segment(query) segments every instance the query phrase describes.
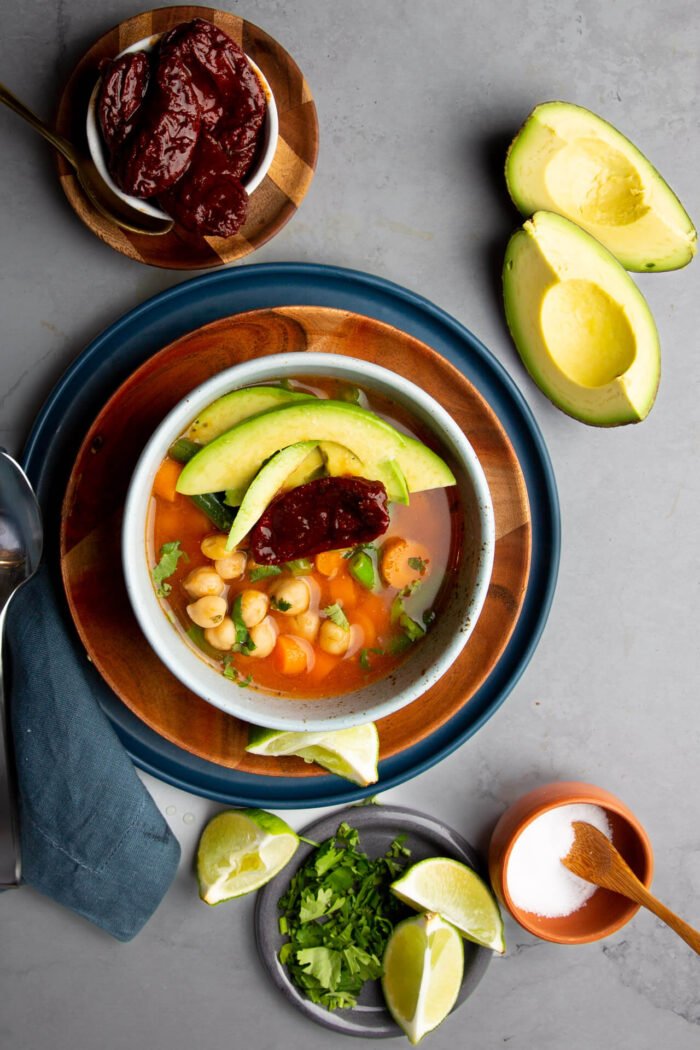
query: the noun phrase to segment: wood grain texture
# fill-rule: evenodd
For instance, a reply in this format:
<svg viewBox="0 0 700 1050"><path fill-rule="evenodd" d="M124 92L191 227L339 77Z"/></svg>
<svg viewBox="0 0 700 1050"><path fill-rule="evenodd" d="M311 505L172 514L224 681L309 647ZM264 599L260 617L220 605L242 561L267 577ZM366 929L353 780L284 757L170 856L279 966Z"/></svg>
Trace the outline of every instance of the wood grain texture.
<svg viewBox="0 0 700 1050"><path fill-rule="evenodd" d="M180 6L148 11L123 22L98 39L78 63L60 98L55 129L87 153L86 120L88 100L99 74L100 62L114 57L126 47L153 34L165 32L177 24L199 16L216 24L237 42L262 70L275 96L280 126L277 149L267 176L251 196L246 222L238 234L230 238L200 237L178 227L163 237L148 237L121 230L98 213L88 201L66 161L58 157L58 167L61 184L69 202L83 222L106 244L136 261L164 268L197 270L239 260L269 240L286 224L304 199L314 174L318 150L318 120L312 95L300 69L283 47L263 30L236 15L208 7Z"/></svg>
<svg viewBox="0 0 700 1050"><path fill-rule="evenodd" d="M454 716L486 680L509 640L523 603L530 565L531 535L529 505L523 476L509 440L490 407L460 372L428 346L388 325L344 311L311 307L287 307L257 311L219 320L177 340L144 363L118 389L96 418L77 456L64 501L61 540L61 562L67 596L75 623L93 663L123 702L152 729L185 750L216 763L248 772L290 776L314 776L320 772L298 759L269 759L245 753L247 726L190 693L158 660L133 618L119 565L121 513L132 471L146 441L169 410L200 382L237 363L273 353L299 351L299 375L305 374L303 353L310 350L349 355L378 363L418 383L441 403L464 430L478 455L491 488L497 531L494 567L488 595L478 623L462 654L442 680L415 702L378 723L382 758L389 757L424 739Z"/></svg>

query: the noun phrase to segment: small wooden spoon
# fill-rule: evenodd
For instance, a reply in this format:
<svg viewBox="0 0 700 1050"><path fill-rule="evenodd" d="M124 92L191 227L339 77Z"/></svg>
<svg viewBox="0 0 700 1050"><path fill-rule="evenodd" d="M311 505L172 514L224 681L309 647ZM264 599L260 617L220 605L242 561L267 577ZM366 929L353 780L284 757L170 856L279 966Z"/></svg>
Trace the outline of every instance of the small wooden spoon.
<svg viewBox="0 0 700 1050"><path fill-rule="evenodd" d="M574 842L569 852L561 861L570 871L589 882L622 895L647 908L678 934L696 953L700 954L700 933L665 906L647 890L606 836L594 826L582 821L573 821L575 835Z"/></svg>

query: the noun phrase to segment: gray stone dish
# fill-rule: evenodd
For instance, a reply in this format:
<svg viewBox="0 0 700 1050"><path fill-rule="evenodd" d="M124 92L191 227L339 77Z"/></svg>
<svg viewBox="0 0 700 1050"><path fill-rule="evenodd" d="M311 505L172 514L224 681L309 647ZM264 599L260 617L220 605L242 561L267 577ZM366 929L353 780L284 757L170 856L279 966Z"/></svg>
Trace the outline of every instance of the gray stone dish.
<svg viewBox="0 0 700 1050"><path fill-rule="evenodd" d="M258 893L255 912L255 932L259 955L272 980L289 1002L316 1023L339 1033L364 1038L386 1038L404 1035L385 1007L379 981L366 982L356 1008L330 1011L307 1000L290 980L286 968L279 963L278 953L286 938L279 933L277 904L294 874L314 849L302 843L290 864ZM310 824L300 833L319 843L334 835L340 822L345 821L360 832L360 847L371 856L383 854L397 835L403 833L411 853L410 864L432 856L445 856L464 862L483 876L485 871L483 861L473 847L456 832L438 820L407 808L366 804L339 810ZM464 940L465 964L463 983L454 1009L458 1008L475 990L494 953Z"/></svg>

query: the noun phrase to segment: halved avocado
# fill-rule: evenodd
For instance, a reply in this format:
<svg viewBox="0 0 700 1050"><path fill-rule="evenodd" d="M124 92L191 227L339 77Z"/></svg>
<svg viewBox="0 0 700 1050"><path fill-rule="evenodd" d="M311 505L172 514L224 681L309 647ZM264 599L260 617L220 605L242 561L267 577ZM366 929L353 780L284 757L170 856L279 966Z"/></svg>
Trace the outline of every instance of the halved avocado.
<svg viewBox="0 0 700 1050"><path fill-rule="evenodd" d="M205 445L240 422L261 412L278 408L289 403L312 399L314 395L274 386L261 386L235 390L217 399L201 411L191 425L186 436L191 440Z"/></svg>
<svg viewBox="0 0 700 1050"><path fill-rule="evenodd" d="M617 260L594 238L566 218L547 212L539 212L510 238L506 252L503 279L506 318L516 346L530 374L543 392L564 412L590 425L613 426L643 420L653 405L660 377L660 347L654 320L641 292Z"/></svg>
<svg viewBox="0 0 700 1050"><path fill-rule="evenodd" d="M505 170L507 185L516 207L527 217L540 210L553 211L568 218L589 232L608 248L627 269L640 272L673 270L688 265L697 251L697 234L691 220L673 191L640 151L612 125L585 108L567 102L547 102L536 107L519 130L508 151Z"/></svg>
<svg viewBox="0 0 700 1050"><path fill-rule="evenodd" d="M409 491L454 484L454 477L445 463L440 473L435 466L443 461L419 442L410 440L375 414L354 404L329 400L314 399L257 415L243 421L207 445L188 462L177 481L178 491L191 495L230 489L240 489L251 482L266 459L282 448L300 441L331 441L345 445L366 466L369 478L389 460L395 460L408 480L408 474L404 462L410 467L412 481L408 481ZM425 480L421 475L421 463L425 464Z"/></svg>
<svg viewBox="0 0 700 1050"><path fill-rule="evenodd" d="M288 446L276 453L260 470L248 488L232 525L226 547L231 550L237 545L256 523L265 511L268 505L280 490L286 478L301 465L315 447L314 441L305 441Z"/></svg>

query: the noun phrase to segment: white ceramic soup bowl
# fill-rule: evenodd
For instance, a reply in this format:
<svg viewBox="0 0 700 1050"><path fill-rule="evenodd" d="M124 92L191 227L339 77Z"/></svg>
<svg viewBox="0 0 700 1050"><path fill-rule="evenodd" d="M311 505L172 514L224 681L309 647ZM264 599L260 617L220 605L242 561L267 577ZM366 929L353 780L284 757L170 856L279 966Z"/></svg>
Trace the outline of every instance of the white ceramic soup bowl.
<svg viewBox="0 0 700 1050"><path fill-rule="evenodd" d="M92 92L88 104L86 127L87 142L90 155L102 179L119 198L143 214L166 219L171 216L147 200L126 194L113 180L107 167L107 151L100 131L97 110L97 99L101 81L99 78ZM242 184L249 197L262 182L270 167L277 148L279 133L279 120L275 100L270 86L263 73L254 61L246 54L246 59L255 73L265 94L267 107L263 129L263 139L257 163ZM155 34L136 42L122 51L114 58L119 58L126 54L139 51L152 51L162 34Z"/></svg>
<svg viewBox="0 0 700 1050"><path fill-rule="evenodd" d="M416 700L442 677L466 645L481 612L491 576L495 541L493 509L486 478L472 446L449 414L426 392L394 372L362 360L318 352L300 352L268 356L226 369L195 389L169 413L148 442L138 462L128 489L122 532L122 558L128 594L137 619L150 644L169 670L194 693L223 711L254 724L293 731L341 729L380 719ZM458 566L447 586L434 624L400 665L386 677L350 692L325 698L284 697L236 685L185 640L184 632L166 615L166 606L157 598L150 574L157 557L149 548L148 527L154 477L169 448L204 407L231 390L300 376L331 376L380 394L405 408L413 418L435 436L438 450L446 459L456 476L464 518L464 541Z"/></svg>

